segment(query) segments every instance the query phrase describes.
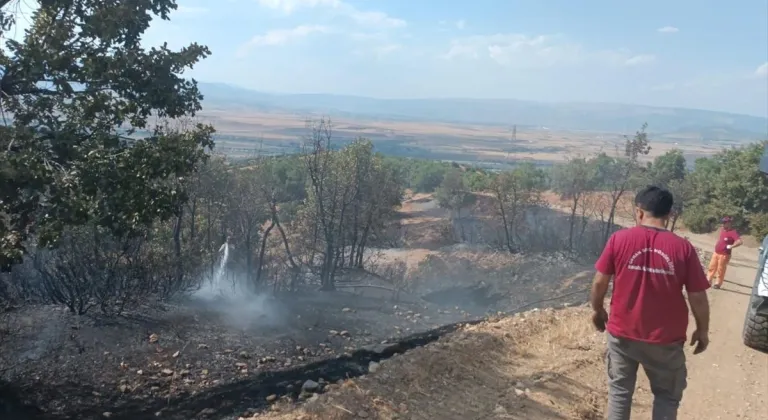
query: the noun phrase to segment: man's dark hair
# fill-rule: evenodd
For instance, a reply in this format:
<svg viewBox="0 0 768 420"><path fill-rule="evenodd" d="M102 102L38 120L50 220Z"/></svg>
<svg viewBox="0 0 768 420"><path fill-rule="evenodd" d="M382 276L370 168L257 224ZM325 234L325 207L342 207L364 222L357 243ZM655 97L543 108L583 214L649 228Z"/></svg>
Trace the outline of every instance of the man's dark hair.
<svg viewBox="0 0 768 420"><path fill-rule="evenodd" d="M669 215L673 206L673 195L666 189L656 186L649 185L638 192L635 198L635 204L640 208L651 213L654 218L662 218Z"/></svg>

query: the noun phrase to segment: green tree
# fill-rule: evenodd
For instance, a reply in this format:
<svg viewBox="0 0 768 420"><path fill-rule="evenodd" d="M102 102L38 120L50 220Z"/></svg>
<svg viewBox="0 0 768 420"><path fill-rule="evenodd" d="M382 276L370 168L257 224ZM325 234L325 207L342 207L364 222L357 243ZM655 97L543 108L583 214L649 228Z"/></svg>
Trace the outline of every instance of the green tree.
<svg viewBox="0 0 768 420"><path fill-rule="evenodd" d="M655 158L648 168L648 178L651 183L657 185L667 187L674 181L682 181L687 175L686 160L681 150L677 149L672 149Z"/></svg>
<svg viewBox="0 0 768 420"><path fill-rule="evenodd" d="M457 223L460 231L459 236L463 242L465 239L464 228L461 222L461 212L462 208L471 203L475 196L469 192L464 182L461 169L456 168L451 168L445 175L440 185L435 192L435 197L440 207L450 210L450 220L455 227Z"/></svg>
<svg viewBox="0 0 768 420"><path fill-rule="evenodd" d="M435 192L435 196L440 206L444 208L459 212L462 207L470 203L470 198L471 194L466 187L461 171L458 169L454 169L447 172L442 182Z"/></svg>
<svg viewBox="0 0 768 420"><path fill-rule="evenodd" d="M491 178L488 173L481 169L477 168L471 168L464 173L465 183L470 191L474 191L481 192L486 190L490 187L491 183Z"/></svg>
<svg viewBox="0 0 768 420"><path fill-rule="evenodd" d="M688 209L688 205L695 194L695 190L691 180L688 176L682 179L672 179L666 186L673 196L674 201L672 209L673 214L671 220L670 230L673 231L676 229L678 221Z"/></svg>
<svg viewBox="0 0 768 420"><path fill-rule="evenodd" d="M674 231L678 221L686 207L686 203L692 198L693 188L691 182L687 177L688 173L686 160L681 150L677 149L672 149L657 157L653 161L649 166L646 174L649 183L666 188L673 194L674 199L673 212L670 229Z"/></svg>
<svg viewBox="0 0 768 420"><path fill-rule="evenodd" d="M719 218L725 215L733 216L735 227L745 230L749 228L751 219L758 220L756 214L764 213L768 207L768 180L759 170L759 163L765 143L758 142L744 147L723 150L710 158L701 158L696 161L694 170L689 176L694 191L688 203L685 219L686 226L695 232L707 232L713 230Z"/></svg>
<svg viewBox="0 0 768 420"><path fill-rule="evenodd" d="M181 74L210 53L208 49L195 43L174 52L165 45L149 48L142 45L142 35L156 16L166 20L177 5L174 0L42 0L31 18L31 26L20 39L8 39L5 35L14 30L13 1L1 0L0 5L0 40L4 41L5 49L0 48L0 130L0 265L5 270L21 259L30 239L40 247L54 244L66 226L83 225L91 220L119 236L128 235L153 221L167 219L178 213L187 196L179 180L189 175L206 156L205 150L212 147L212 127L198 124L181 131L166 125L150 126L149 117L171 120L194 115L200 108L201 96L194 80L184 79Z"/></svg>
<svg viewBox="0 0 768 420"><path fill-rule="evenodd" d="M420 164L414 169L412 181L412 188L419 192L434 192L442 183L447 171L446 165L432 161L427 161Z"/></svg>

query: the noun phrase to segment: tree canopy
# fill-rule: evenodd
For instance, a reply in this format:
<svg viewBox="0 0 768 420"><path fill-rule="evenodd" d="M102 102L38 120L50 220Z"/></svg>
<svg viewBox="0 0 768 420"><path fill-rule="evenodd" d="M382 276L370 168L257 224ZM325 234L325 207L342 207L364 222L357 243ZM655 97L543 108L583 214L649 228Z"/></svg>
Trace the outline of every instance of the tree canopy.
<svg viewBox="0 0 768 420"><path fill-rule="evenodd" d="M739 148L725 149L710 157L697 159L693 170L688 176L692 190L689 209L685 221L688 227L697 232L711 231L722 216L728 215L734 218L735 226L743 230L750 228L751 222L764 217L768 212L768 181L758 168L765 142L758 142ZM759 238L768 233L764 227L754 232Z"/></svg>
<svg viewBox="0 0 768 420"><path fill-rule="evenodd" d="M205 159L212 144L213 128L207 125L177 122L194 116L201 108L201 96L195 81L183 77L183 73L211 53L208 48L194 43L177 51L170 50L167 45L148 47L142 44L142 36L154 18L169 19L169 13L177 7L175 0L41 0L31 19L31 26L15 39L7 36L15 29L13 1L1 0L0 7L0 95L0 265L4 270L21 259L30 239L34 237L37 246L54 245L66 227L94 222L119 236L129 235L156 220L167 219L176 212L185 199L183 179Z"/></svg>

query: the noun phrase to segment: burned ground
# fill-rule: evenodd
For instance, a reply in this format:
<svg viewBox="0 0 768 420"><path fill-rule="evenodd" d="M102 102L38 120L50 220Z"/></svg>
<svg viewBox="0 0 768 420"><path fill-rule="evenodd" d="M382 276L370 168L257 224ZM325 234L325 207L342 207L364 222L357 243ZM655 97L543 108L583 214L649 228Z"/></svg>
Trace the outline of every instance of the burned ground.
<svg viewBox="0 0 768 420"><path fill-rule="evenodd" d="M339 292L319 293L310 287L299 292L223 299L190 297L115 318L100 317L97 313L77 317L56 306L27 307L8 313L8 334L0 342L5 384L0 390L0 411L4 418L86 419L91 418L135 419L150 418L186 419L197 418L227 419L261 412L289 400L307 397L300 389L307 380L317 381L319 389L337 381L366 374L370 364L439 339L462 324L493 316L518 312L532 305L540 308L584 301L590 267L559 254L514 255L482 245L459 244L445 235L446 212L435 207L428 197L419 197L404 206L404 225L421 227L404 233L405 248L376 250L381 265L406 260L408 281L396 302L389 293L374 293L362 283ZM433 237L419 232L437 232Z"/></svg>
<svg viewBox="0 0 768 420"><path fill-rule="evenodd" d="M324 378L329 381L364 373L369 361L382 357L366 353L366 348L388 342L410 347L438 337L453 329L452 324L477 319L492 313L511 311L525 297L535 299L542 284L527 288L515 287L517 294L514 298L486 299L499 293L469 283L466 287L476 291L477 299L465 307L457 306L458 300L432 293L417 303L395 302L342 292L290 294L260 299L255 303L221 302L219 306L190 300L118 319L104 319L97 316L74 316L56 307L25 308L14 314L12 324L19 333L3 344L2 353L10 368L6 373L18 391L15 398L7 397L6 404L21 405L18 399L44 413L46 418L92 418L109 411L113 418L142 418L158 412L165 413L161 418L189 418L207 410L218 415L244 412L264 405L266 395L295 395L303 380ZM567 287L578 293L585 286L580 282ZM565 298L574 301L584 298L576 293ZM451 284L446 295L462 290ZM562 301L553 301L552 305L562 305ZM433 331L425 336L417 334Z"/></svg>

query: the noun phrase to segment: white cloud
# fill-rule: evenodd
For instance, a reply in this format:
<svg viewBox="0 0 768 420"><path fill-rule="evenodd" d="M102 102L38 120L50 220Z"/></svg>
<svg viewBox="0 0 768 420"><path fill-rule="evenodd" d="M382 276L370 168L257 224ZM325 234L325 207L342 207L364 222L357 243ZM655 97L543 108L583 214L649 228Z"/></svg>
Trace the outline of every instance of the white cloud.
<svg viewBox="0 0 768 420"><path fill-rule="evenodd" d="M494 35L479 35L457 38L452 41L449 50L440 56L445 59L475 59L488 58L504 66L520 68L541 68L568 65L590 64L621 66L634 66L649 63L654 60L654 56L645 54L634 54L625 50L590 51L578 43L572 42L559 35L548 35L530 36L522 34L496 34Z"/></svg>
<svg viewBox="0 0 768 420"><path fill-rule="evenodd" d="M372 11L360 11L349 6L348 7L350 8L346 11L349 17L359 24L365 26L371 26L389 28L394 28L403 27L407 25L406 21L396 18L391 17L384 12Z"/></svg>
<svg viewBox="0 0 768 420"><path fill-rule="evenodd" d="M671 26L665 26L657 29L657 32L662 33L675 33L679 32L679 29L677 27Z"/></svg>
<svg viewBox="0 0 768 420"><path fill-rule="evenodd" d="M369 46L357 48L352 51L353 54L360 56L374 56L376 59L381 60L395 52L403 50L403 45L394 43L390 43L388 44L382 44L373 46Z"/></svg>
<svg viewBox="0 0 768 420"><path fill-rule="evenodd" d="M456 22L456 26L459 30L463 30L466 26L466 21L462 19Z"/></svg>
<svg viewBox="0 0 768 420"><path fill-rule="evenodd" d="M403 45L395 44L387 44L376 48L375 51L378 55L385 55L401 49Z"/></svg>
<svg viewBox="0 0 768 420"><path fill-rule="evenodd" d="M368 11L360 10L354 6L341 0L257 0L258 4L263 7L281 11L287 14L290 14L300 9L324 7L329 8L348 17L357 23L364 26L370 26L392 28L402 27L406 26L406 22L402 19L392 17L383 12L377 11Z"/></svg>
<svg viewBox="0 0 768 420"><path fill-rule="evenodd" d="M758 77L762 77L763 78L768 77L768 62L765 62L765 63L761 65L754 71L754 75Z"/></svg>
<svg viewBox="0 0 768 420"><path fill-rule="evenodd" d="M307 8L312 8L322 6L335 8L341 5L341 0L257 0L258 4L264 7L277 10L280 10L288 14L292 13L298 9Z"/></svg>
<svg viewBox="0 0 768 420"><path fill-rule="evenodd" d="M627 66L636 66L651 63L655 61L655 56L648 54L638 54L640 55L635 55L625 60L624 63Z"/></svg>
<svg viewBox="0 0 768 420"><path fill-rule="evenodd" d="M266 46L281 46L316 33L328 33L332 30L326 26L318 25L302 25L289 29L278 29L269 31L262 35L257 35L239 48L238 55L243 56L252 48Z"/></svg>
<svg viewBox="0 0 768 420"><path fill-rule="evenodd" d="M409 37L405 35L394 37L387 31L377 31L375 32L354 32L344 34L357 44L352 51L355 55L362 56L375 56L378 60L398 52L408 51L412 54L415 50L411 46L407 46L402 43Z"/></svg>
<svg viewBox="0 0 768 420"><path fill-rule="evenodd" d="M348 34L351 39L355 41L386 41L388 38L388 34L381 32L353 32Z"/></svg>
<svg viewBox="0 0 768 420"><path fill-rule="evenodd" d="M476 35L454 39L451 43L450 49L442 56L448 59L464 57L476 59L487 53L493 58L497 58L503 55L510 55L515 52L540 48L547 42L547 38L543 36L534 37L518 34L497 34L489 36L481 35Z"/></svg>

